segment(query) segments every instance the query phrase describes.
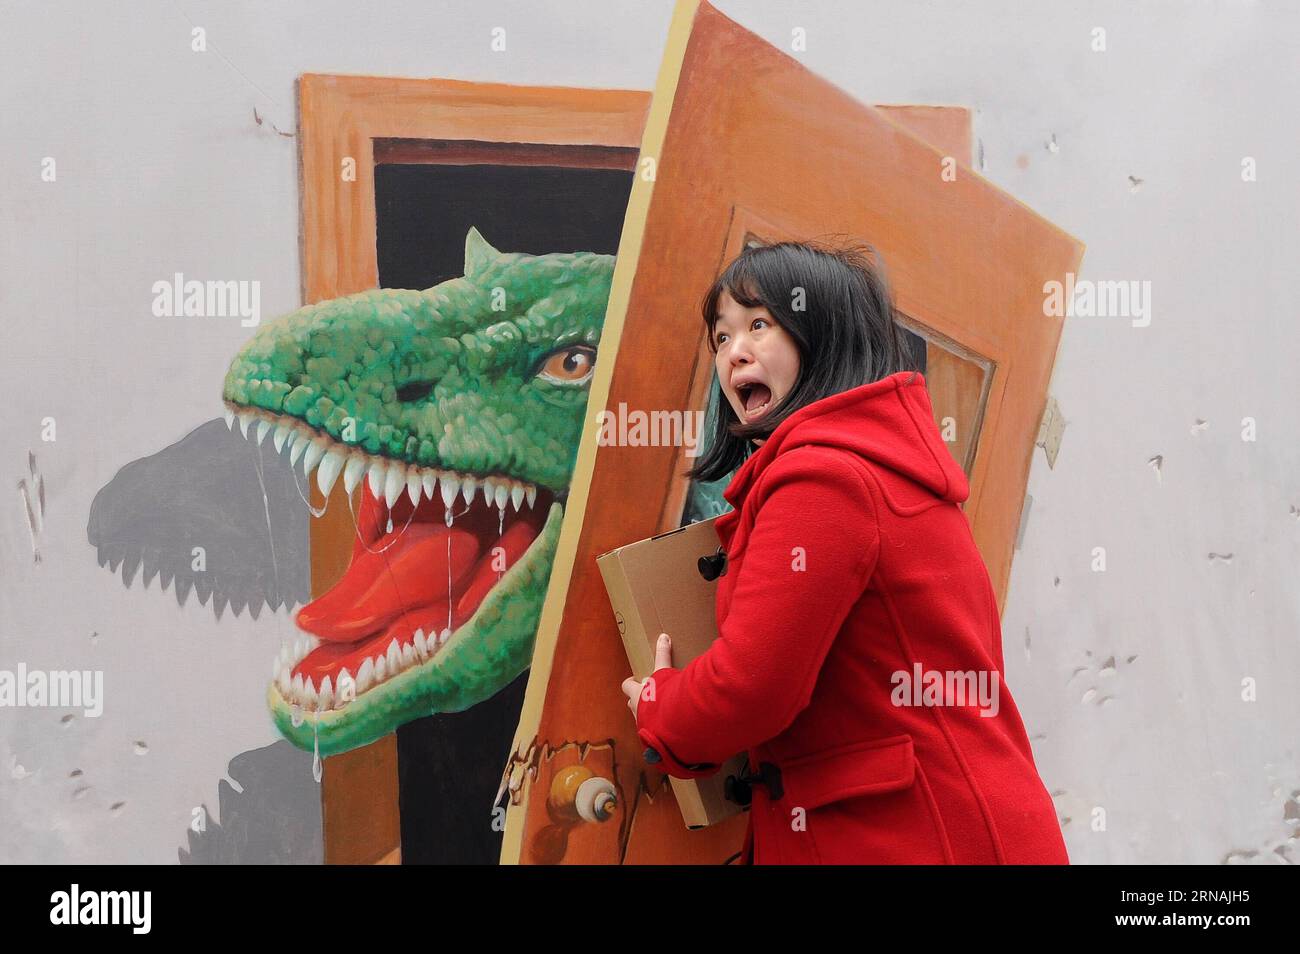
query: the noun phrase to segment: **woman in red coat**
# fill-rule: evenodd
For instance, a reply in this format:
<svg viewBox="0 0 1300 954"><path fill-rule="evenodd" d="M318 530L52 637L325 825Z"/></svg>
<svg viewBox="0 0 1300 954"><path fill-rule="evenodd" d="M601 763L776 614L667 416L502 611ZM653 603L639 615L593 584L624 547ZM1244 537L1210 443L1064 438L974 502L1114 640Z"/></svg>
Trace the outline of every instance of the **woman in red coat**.
<svg viewBox="0 0 1300 954"><path fill-rule="evenodd" d="M690 475L716 481L740 465L723 496L735 508L715 521L727 558L717 593L718 638L708 651L681 669L672 668L669 637L661 637L653 676L623 683L643 742L660 755L659 767L682 779L707 776L737 752L748 752L747 774L731 782L733 797L751 805L743 859L750 863L1069 863L1056 813L1037 771L1024 725L1003 680L1000 623L990 579L959 503L968 497L968 481L938 432L923 377L914 369L885 284L862 250L783 243L747 249L724 271L704 300L704 310L722 398L714 440Z"/></svg>

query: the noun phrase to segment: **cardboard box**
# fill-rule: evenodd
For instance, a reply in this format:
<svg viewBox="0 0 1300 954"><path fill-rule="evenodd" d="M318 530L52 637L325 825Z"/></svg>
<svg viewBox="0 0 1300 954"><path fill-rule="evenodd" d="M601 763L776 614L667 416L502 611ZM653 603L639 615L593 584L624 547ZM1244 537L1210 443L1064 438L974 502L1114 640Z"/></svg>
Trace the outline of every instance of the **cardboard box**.
<svg viewBox="0 0 1300 954"><path fill-rule="evenodd" d="M652 674L655 643L660 632L667 632L672 638L674 668L681 668L705 651L718 634L715 615L716 581L707 581L700 573L698 559L717 554L719 543L712 518L636 542L596 557L634 676L640 681ZM746 765L746 753L739 753L708 778L694 779L669 778L687 828L697 828L715 824L746 809L723 795L727 775L741 775Z"/></svg>

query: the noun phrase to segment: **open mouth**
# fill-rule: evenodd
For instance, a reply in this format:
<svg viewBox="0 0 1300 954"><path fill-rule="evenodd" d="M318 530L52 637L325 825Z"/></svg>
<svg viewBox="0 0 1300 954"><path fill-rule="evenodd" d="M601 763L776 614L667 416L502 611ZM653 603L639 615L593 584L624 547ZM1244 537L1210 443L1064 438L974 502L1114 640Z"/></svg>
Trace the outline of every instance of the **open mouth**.
<svg viewBox="0 0 1300 954"><path fill-rule="evenodd" d="M756 419L766 412L771 403L772 397L771 390L764 384L757 382L751 382L738 385L737 392L744 406L746 418L750 420Z"/></svg>
<svg viewBox="0 0 1300 954"><path fill-rule="evenodd" d="M226 417L232 427L235 414L244 433L255 426L258 442L273 432L278 451L288 442L291 466L300 464L327 497L340 478L354 505L355 534L350 565L342 578L328 591L299 610L296 622L305 635L281 650L273 665L273 684L288 705L319 713L342 709L367 692L413 667L432 664L510 568L524 557L542 532L556 492L504 475L481 475L419 466L365 452L338 442L301 422L237 406Z"/></svg>

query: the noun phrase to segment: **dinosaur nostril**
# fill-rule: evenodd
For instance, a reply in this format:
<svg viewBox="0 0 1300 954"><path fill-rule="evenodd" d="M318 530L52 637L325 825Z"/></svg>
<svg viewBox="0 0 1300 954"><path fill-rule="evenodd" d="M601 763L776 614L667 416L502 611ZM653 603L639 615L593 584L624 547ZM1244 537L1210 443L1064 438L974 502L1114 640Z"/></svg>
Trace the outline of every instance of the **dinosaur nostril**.
<svg viewBox="0 0 1300 954"><path fill-rule="evenodd" d="M431 393L435 383L431 381L418 381L408 383L399 387L396 392L398 400L402 402L411 402L424 399Z"/></svg>

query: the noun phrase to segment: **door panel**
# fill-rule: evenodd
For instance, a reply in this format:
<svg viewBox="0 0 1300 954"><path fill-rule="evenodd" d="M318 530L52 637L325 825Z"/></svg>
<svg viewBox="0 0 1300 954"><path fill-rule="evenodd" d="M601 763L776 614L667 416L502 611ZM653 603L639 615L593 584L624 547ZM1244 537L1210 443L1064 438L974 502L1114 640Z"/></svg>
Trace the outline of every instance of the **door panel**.
<svg viewBox="0 0 1300 954"><path fill-rule="evenodd" d="M925 339L937 418L954 418L953 452L967 467L973 491L965 509L1002 603L1032 449L1061 330L1061 320L1042 315L1042 283L1078 269L1083 245L968 169L969 137L959 149L955 182L941 177L951 141L936 147L906 129L903 116L864 105L699 0L681 0L675 10L628 211L589 404L591 426L583 436L510 769L511 792L502 861L603 863L632 860L723 863L740 850L744 815L708 829L686 832L661 772L646 764L619 684L629 671L595 562L598 553L679 525L686 496L684 448L597 446L599 409L686 410L702 408L710 372L698 302L713 278L750 235L764 241L846 234L868 241L884 255L902 322ZM573 839L561 858L551 849L555 836L544 803L559 791L541 754L598 741L610 746L621 811L600 839ZM937 116L921 110L911 117L922 129Z"/></svg>

